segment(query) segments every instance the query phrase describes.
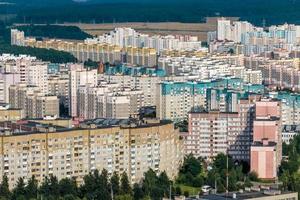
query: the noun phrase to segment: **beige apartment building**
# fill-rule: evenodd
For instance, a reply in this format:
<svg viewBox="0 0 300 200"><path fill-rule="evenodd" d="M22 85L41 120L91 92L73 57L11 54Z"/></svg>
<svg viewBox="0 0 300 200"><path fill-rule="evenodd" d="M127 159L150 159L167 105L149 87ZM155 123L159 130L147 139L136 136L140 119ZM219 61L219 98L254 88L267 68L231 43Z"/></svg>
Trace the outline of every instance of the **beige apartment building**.
<svg viewBox="0 0 300 200"><path fill-rule="evenodd" d="M68 52L75 56L79 61L84 61L91 60L99 62L100 61L104 63L107 62L111 63L120 62L125 62L134 65L142 65L152 67L157 64L156 58L157 54L156 50L152 48L143 48L129 47L123 48L119 46L115 45L108 44L102 43L91 44L82 42L72 42L61 40L57 40L37 41L34 39L26 39L25 46L37 47L39 48L54 49Z"/></svg>
<svg viewBox="0 0 300 200"><path fill-rule="evenodd" d="M80 125L80 128L74 129L59 128L32 122L16 124L18 123L6 122L0 123L0 127L6 127L6 131L4 131L0 137L0 180L4 174L8 176L10 187L15 187L18 178L23 177L26 183L33 174L40 183L46 176L53 175L60 179L67 177L75 177L79 185L83 182L83 177L90 172L97 169L100 170L107 169L110 176L115 171L120 174L125 171L128 175L132 183L140 181L143 176L144 172L151 168L157 172L166 171L169 177L174 178L183 159L182 143L180 139L178 130L175 130L173 124L167 121L148 121L147 123L135 122L128 120L127 125L116 125L116 120L113 120L113 126L107 126L105 122L100 126L97 119ZM12 128L8 131L8 127Z"/></svg>
<svg viewBox="0 0 300 200"><path fill-rule="evenodd" d="M24 117L24 113L22 109L17 109L9 108L11 107L7 104L0 104L0 122L3 121L15 121L20 120Z"/></svg>

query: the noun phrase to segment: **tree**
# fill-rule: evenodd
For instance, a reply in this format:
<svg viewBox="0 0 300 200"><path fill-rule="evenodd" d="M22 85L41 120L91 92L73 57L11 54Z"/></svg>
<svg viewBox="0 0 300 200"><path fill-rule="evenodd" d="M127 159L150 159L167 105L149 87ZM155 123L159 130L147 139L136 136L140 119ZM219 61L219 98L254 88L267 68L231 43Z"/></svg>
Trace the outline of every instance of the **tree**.
<svg viewBox="0 0 300 200"><path fill-rule="evenodd" d="M60 190L58 181L56 177L52 175L49 176L51 177L45 177L45 179L41 185L39 191L40 191L40 195L44 198L49 199L58 199L60 195L59 192Z"/></svg>
<svg viewBox="0 0 300 200"><path fill-rule="evenodd" d="M160 187L158 186L160 185L157 185L153 186L153 187L150 194L151 200L161 200L163 198L164 194L164 192L162 188Z"/></svg>
<svg viewBox="0 0 300 200"><path fill-rule="evenodd" d="M158 178L158 186L163 190L164 194L165 197L169 197L170 188L171 182L167 175L165 171L161 173Z"/></svg>
<svg viewBox="0 0 300 200"><path fill-rule="evenodd" d="M60 191L59 187L59 183L58 180L56 176L51 175L50 178L50 192L51 196L58 198L59 196L59 189Z"/></svg>
<svg viewBox="0 0 300 200"><path fill-rule="evenodd" d="M0 186L0 196L6 198L6 199L10 199L11 195L11 193L9 189L8 177L5 175L4 174L1 185Z"/></svg>
<svg viewBox="0 0 300 200"><path fill-rule="evenodd" d="M175 188L175 194L179 196L182 194L181 188L178 186Z"/></svg>
<svg viewBox="0 0 300 200"><path fill-rule="evenodd" d="M25 184L23 178L19 178L17 182L17 184L13 191L12 199L15 200L22 198L26 199L25 198Z"/></svg>
<svg viewBox="0 0 300 200"><path fill-rule="evenodd" d="M83 181L84 179L84 184L82 185L80 189L82 199L84 197L85 197L89 200L97 198L96 197L97 187L100 183L100 179L99 172L100 171L96 170L92 173L87 174L89 175L84 176Z"/></svg>
<svg viewBox="0 0 300 200"><path fill-rule="evenodd" d="M124 195L120 195L116 196L116 198L114 199L119 200L133 200L133 198L130 194L126 194Z"/></svg>
<svg viewBox="0 0 300 200"><path fill-rule="evenodd" d="M126 172L123 172L121 176L121 180L120 193L124 195L125 194L130 194L132 193L132 189L129 182L128 177Z"/></svg>
<svg viewBox="0 0 300 200"><path fill-rule="evenodd" d="M98 179L96 176L96 195L95 199L104 200L110 200L111 198L110 187L108 181L108 173L106 169L103 169Z"/></svg>
<svg viewBox="0 0 300 200"><path fill-rule="evenodd" d="M188 191L184 191L184 195L185 197L189 197L189 192Z"/></svg>
<svg viewBox="0 0 300 200"><path fill-rule="evenodd" d="M114 195L119 195L120 193L120 180L119 175L115 172L114 172L110 180L111 187Z"/></svg>
<svg viewBox="0 0 300 200"><path fill-rule="evenodd" d="M136 183L133 185L133 194L134 200L139 200L141 199L145 196L143 191L141 187Z"/></svg>
<svg viewBox="0 0 300 200"><path fill-rule="evenodd" d="M64 178L59 181L59 192L60 196L65 197L66 195L70 195L77 196L77 187L76 180L72 178L73 179L66 178Z"/></svg>
<svg viewBox="0 0 300 200"><path fill-rule="evenodd" d="M50 181L48 177L45 177L45 178L41 185L39 189L40 193L41 196L44 197L48 196L50 193Z"/></svg>
<svg viewBox="0 0 300 200"><path fill-rule="evenodd" d="M25 195L26 199L30 199L35 198L37 197L38 189L38 182L33 175L29 180L25 188Z"/></svg>
<svg viewBox="0 0 300 200"><path fill-rule="evenodd" d="M184 184L190 186L195 186L199 187L202 186L203 179L201 177L202 168L202 164L200 160L195 158L193 155L189 155L185 157L184 162L181 168L180 169L179 174L177 180L178 183Z"/></svg>
<svg viewBox="0 0 300 200"><path fill-rule="evenodd" d="M258 176L258 175L255 171L251 171L248 175L248 176L250 180L251 181L255 181L255 182L259 181Z"/></svg>
<svg viewBox="0 0 300 200"><path fill-rule="evenodd" d="M284 190L290 190L291 186L290 185L290 179L291 179L290 175L288 171L284 171L280 177L281 182L282 180L282 185Z"/></svg>
<svg viewBox="0 0 300 200"><path fill-rule="evenodd" d="M145 193L145 194L149 196L152 191L153 187L156 185L157 181L157 177L155 172L151 169L148 170L148 171L144 173L143 188L143 189Z"/></svg>

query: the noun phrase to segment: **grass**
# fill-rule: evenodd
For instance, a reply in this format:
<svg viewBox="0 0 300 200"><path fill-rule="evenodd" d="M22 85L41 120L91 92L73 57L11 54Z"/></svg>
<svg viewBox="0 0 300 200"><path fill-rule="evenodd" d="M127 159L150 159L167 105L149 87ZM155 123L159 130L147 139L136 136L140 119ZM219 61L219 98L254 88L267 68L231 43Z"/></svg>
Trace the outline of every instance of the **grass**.
<svg viewBox="0 0 300 200"><path fill-rule="evenodd" d="M193 195L198 195L201 189L202 188L193 187L180 184L176 184L175 187L179 186L181 188L182 194L186 191L190 194L188 195L195 196Z"/></svg>

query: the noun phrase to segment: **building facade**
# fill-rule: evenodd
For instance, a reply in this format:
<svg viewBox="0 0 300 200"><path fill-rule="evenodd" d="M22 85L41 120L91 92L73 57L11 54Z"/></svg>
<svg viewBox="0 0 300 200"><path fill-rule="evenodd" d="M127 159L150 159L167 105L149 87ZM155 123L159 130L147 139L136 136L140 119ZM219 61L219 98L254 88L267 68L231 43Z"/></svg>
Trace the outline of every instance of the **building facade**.
<svg viewBox="0 0 300 200"><path fill-rule="evenodd" d="M107 169L110 176L114 172L120 174L124 172L128 174L131 183L135 183L140 181L147 170L151 168L158 173L164 171L173 179L176 175L183 158L182 149L182 144L179 138L178 130L174 130L173 124L169 122L157 122L144 125L117 125L111 127L101 128L92 122L87 124L82 124L80 129L68 129L61 130L45 125L43 126L30 123L13 124L10 122L0 124L1 127L15 127L10 130L16 129L19 130L29 130L34 133L26 132L15 134L6 132L1 135L0 170L1 175L7 175L10 187L14 187L19 177L24 178L25 183L34 175L36 179L40 182L46 177L50 175L56 176L59 180L66 177L75 177L78 184L83 183L83 177L90 172L97 170Z"/></svg>

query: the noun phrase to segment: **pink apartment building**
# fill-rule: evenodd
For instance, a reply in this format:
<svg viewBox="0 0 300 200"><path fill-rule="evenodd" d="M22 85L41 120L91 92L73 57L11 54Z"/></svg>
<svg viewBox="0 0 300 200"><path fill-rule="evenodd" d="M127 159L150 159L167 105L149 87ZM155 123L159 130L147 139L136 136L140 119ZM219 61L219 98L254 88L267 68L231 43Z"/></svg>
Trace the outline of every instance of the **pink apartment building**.
<svg viewBox="0 0 300 200"><path fill-rule="evenodd" d="M251 95L247 98L243 98L238 101L237 108L237 112L224 112L216 111L192 113L189 114L189 129L188 133L183 133L185 154L192 154L195 156L210 159L221 153L228 153L234 160L250 162L250 148L252 144L253 123L255 111L255 102L261 99L261 95Z"/></svg>
<svg viewBox="0 0 300 200"><path fill-rule="evenodd" d="M251 159L250 165L251 167L251 171L255 171L260 179L275 179L277 176L277 169L280 164L282 155L282 150L281 127L281 105L280 101L269 99L263 99L257 103L256 101L255 110L256 110L255 119L253 123L253 143L251 147L251 151L250 155Z"/></svg>

